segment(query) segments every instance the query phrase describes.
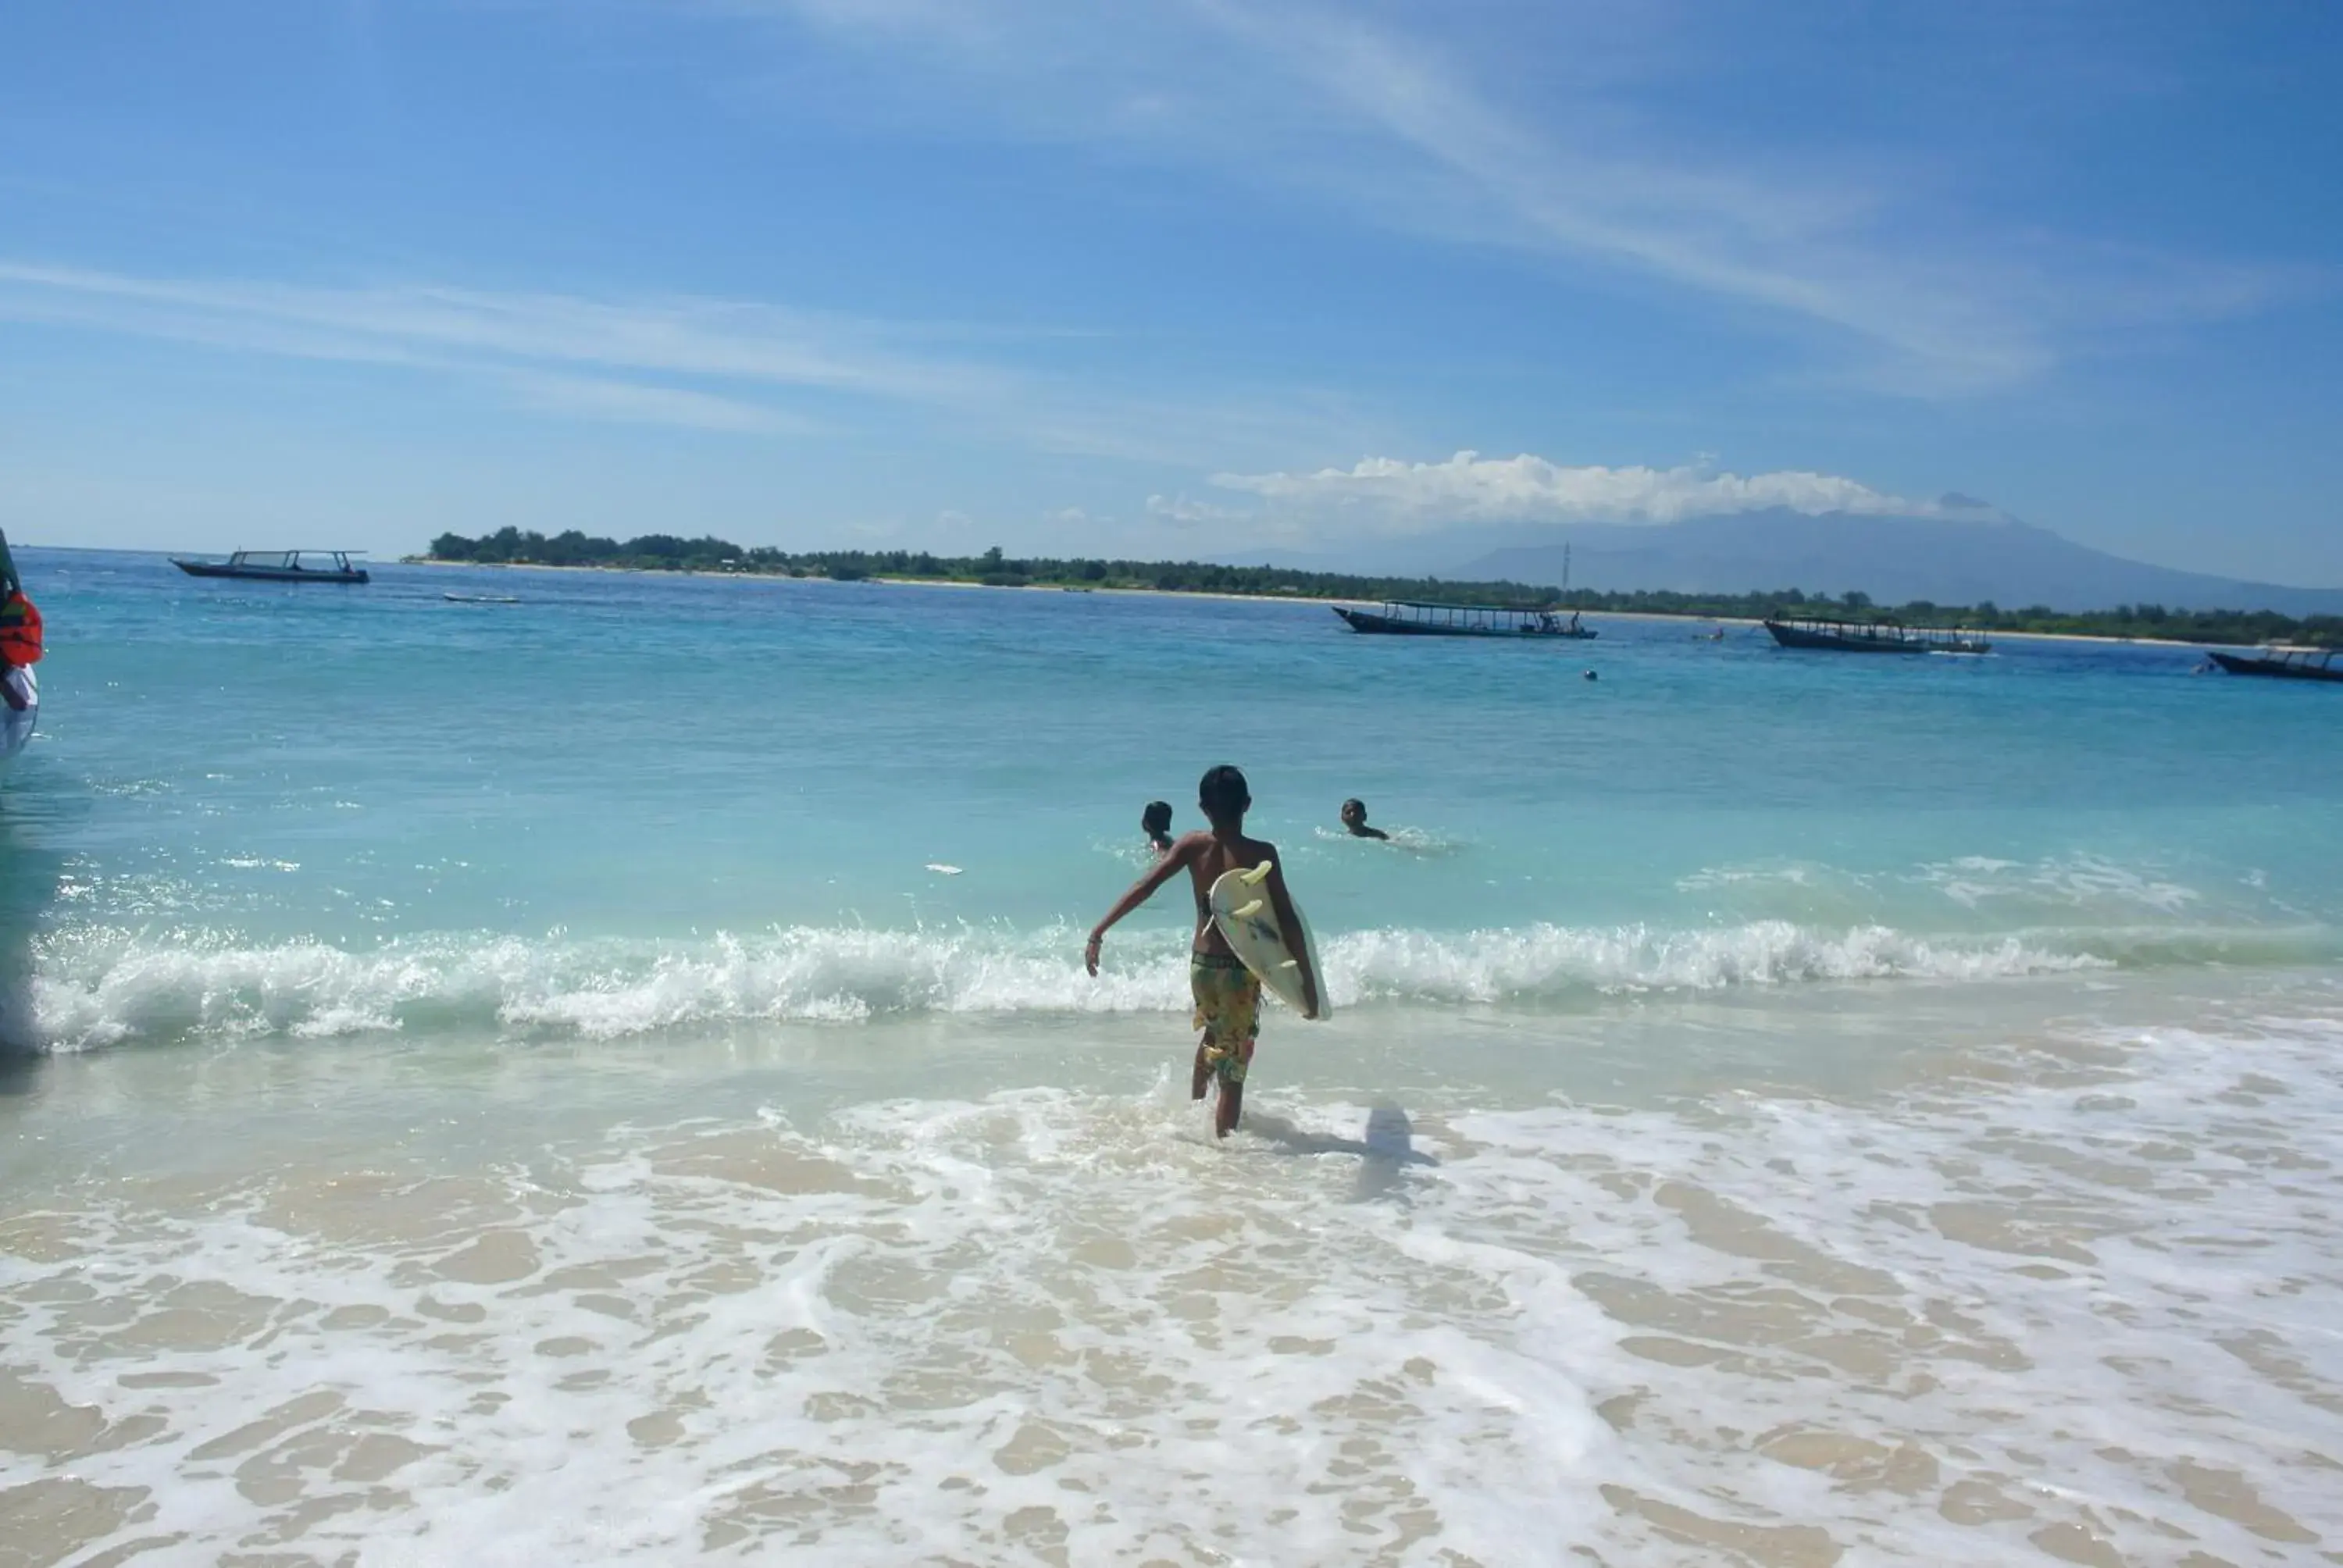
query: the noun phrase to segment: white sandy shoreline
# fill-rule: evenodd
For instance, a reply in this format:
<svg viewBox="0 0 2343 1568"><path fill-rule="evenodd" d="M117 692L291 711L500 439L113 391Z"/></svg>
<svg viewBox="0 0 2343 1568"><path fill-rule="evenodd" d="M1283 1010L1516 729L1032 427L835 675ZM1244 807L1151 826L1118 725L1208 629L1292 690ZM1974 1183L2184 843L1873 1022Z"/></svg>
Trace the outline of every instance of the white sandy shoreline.
<svg viewBox="0 0 2343 1568"><path fill-rule="evenodd" d="M1381 602L1373 598L1297 594L1250 594L1222 591L1051 584L990 585L982 582L873 575L836 586L868 585L1036 593L1079 593L1274 604L1362 605ZM432 568L688 577L721 579L832 582L822 577L790 578L780 574L714 572L627 567L573 566L541 563L489 563L403 558L397 564ZM1995 638L2191 649L2248 645L2092 634L1990 629L1986 635ZM1590 609L1583 612L1604 618L1759 628L1765 623L1758 618L1715 616L1685 612Z"/></svg>

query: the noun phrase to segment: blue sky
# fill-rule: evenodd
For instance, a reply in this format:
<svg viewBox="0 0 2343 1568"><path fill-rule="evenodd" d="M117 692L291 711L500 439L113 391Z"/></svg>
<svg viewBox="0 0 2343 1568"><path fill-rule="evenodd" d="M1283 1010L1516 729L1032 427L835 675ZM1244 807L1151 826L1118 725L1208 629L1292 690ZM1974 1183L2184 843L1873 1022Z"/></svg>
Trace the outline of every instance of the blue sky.
<svg viewBox="0 0 2343 1568"><path fill-rule="evenodd" d="M2343 585L2342 8L2318 4L1348 4L993 0L363 0L307 4L126 3L0 7L0 525L22 541L204 549L288 542L412 549L443 528L712 532L749 543L1204 555L1271 548L1362 556L1467 525L1648 521L1768 505L1931 514L1957 491L2087 543L2175 566L2301 584Z"/></svg>

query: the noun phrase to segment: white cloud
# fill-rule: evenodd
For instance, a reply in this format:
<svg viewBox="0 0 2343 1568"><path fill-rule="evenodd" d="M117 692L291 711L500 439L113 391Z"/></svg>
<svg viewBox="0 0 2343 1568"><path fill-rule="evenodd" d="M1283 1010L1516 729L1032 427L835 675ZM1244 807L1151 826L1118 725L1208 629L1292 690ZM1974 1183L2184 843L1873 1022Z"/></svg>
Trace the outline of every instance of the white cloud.
<svg viewBox="0 0 2343 1568"><path fill-rule="evenodd" d="M1890 495L1849 478L1810 471L1785 470L1743 476L1689 466L1669 468L1560 465L1533 455L1487 459L1467 449L1443 462L1411 462L1387 457L1368 457L1349 469L1327 468L1310 473L1224 474L1213 477L1217 486L1262 497L1273 515L1311 517L1341 516L1388 533L1426 532L1459 523L1538 522L1674 523L1690 518L1781 508L1812 514L1844 512L1921 517L1945 515L1944 506Z"/></svg>

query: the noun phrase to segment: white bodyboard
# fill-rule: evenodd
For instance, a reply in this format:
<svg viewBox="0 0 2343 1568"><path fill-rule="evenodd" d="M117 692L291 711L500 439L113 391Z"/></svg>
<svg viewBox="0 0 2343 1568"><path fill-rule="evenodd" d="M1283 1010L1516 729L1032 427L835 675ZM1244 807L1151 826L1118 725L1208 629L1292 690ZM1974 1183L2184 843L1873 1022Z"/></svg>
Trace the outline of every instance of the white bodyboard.
<svg viewBox="0 0 2343 1568"><path fill-rule="evenodd" d="M1299 1013L1305 1008L1301 969L1288 950L1264 884L1272 863L1266 862L1252 870L1231 870L1215 880L1208 899L1213 923L1241 961L1271 991ZM1332 1015L1324 974L1309 928L1297 903L1295 910L1307 963L1318 980L1319 1021Z"/></svg>

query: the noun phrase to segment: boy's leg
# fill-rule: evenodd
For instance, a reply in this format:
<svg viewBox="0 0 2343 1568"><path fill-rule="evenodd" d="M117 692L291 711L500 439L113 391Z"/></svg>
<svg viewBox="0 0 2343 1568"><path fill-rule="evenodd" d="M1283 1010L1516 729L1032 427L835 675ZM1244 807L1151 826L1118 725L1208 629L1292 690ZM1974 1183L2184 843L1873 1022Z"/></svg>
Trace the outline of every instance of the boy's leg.
<svg viewBox="0 0 2343 1568"><path fill-rule="evenodd" d="M1222 1070L1215 1116L1215 1135L1223 1139L1237 1128L1241 1117L1244 1086L1255 1044L1248 1038L1241 1042L1234 1058L1234 1071Z"/></svg>
<svg viewBox="0 0 2343 1568"><path fill-rule="evenodd" d="M1212 1022L1213 995L1212 969L1192 951L1190 961L1190 976L1192 1008L1192 1027L1202 1031L1194 1060L1192 1080L1192 1101L1202 1101L1211 1071L1210 1054L1214 1038Z"/></svg>

